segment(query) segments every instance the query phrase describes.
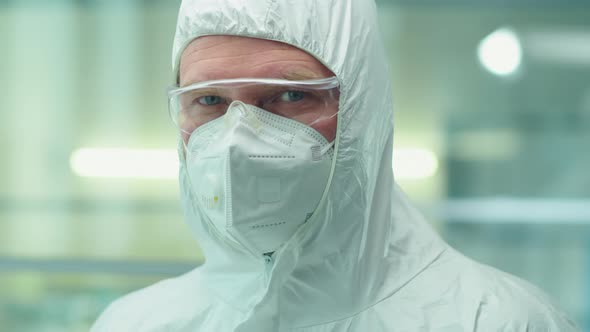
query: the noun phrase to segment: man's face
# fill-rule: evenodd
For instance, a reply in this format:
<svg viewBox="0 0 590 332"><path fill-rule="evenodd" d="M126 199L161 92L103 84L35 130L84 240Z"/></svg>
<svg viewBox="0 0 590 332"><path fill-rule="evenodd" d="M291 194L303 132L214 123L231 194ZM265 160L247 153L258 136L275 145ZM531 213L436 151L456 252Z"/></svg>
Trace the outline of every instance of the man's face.
<svg viewBox="0 0 590 332"><path fill-rule="evenodd" d="M200 82L213 80L237 78L270 78L292 80L305 80L332 77L333 73L312 56L305 52L292 46L279 42L245 37L217 35L200 37L191 42L182 54L179 74L180 86L185 86ZM336 134L337 116L330 116L314 122L311 126L326 138L330 142L335 139ZM246 90L234 99L250 104L255 104L252 100L253 96ZM338 110L336 104L331 111L334 115Z"/></svg>

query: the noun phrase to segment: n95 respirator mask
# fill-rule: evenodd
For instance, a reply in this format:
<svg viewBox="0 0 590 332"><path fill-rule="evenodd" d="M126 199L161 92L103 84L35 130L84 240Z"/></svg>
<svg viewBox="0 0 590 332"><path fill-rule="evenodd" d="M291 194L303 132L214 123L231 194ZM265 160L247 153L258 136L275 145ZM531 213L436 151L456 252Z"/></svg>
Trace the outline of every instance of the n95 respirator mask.
<svg viewBox="0 0 590 332"><path fill-rule="evenodd" d="M204 220L221 239L239 244L256 255L274 252L281 247L314 212L325 190L330 173L332 162L333 145L314 129L302 123L235 100L225 111L224 115L204 124L193 131L185 147L185 163L193 206Z"/></svg>

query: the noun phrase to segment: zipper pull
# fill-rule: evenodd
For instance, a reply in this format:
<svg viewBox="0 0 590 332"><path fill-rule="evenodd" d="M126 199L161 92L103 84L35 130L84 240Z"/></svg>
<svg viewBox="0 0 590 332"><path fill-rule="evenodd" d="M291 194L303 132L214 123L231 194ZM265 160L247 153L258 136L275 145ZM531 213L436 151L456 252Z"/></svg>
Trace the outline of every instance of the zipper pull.
<svg viewBox="0 0 590 332"><path fill-rule="evenodd" d="M270 280L270 274L273 264L272 252L268 253L263 254L265 262L265 278L267 282Z"/></svg>
<svg viewBox="0 0 590 332"><path fill-rule="evenodd" d="M273 261L273 260L272 256L273 252L268 252L270 253L265 253L263 254L265 262L268 265L272 265Z"/></svg>

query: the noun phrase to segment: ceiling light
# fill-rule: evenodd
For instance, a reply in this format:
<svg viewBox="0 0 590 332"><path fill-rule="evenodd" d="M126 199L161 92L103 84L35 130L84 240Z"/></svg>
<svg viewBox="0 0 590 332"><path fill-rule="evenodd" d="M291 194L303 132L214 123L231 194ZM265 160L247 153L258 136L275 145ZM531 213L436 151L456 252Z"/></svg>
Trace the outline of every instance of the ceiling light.
<svg viewBox="0 0 590 332"><path fill-rule="evenodd" d="M509 75L515 72L520 66L522 58L522 49L519 39L513 31L507 28L503 28L495 31L483 39L479 44L477 53L480 62L486 70L496 75L503 76Z"/></svg>

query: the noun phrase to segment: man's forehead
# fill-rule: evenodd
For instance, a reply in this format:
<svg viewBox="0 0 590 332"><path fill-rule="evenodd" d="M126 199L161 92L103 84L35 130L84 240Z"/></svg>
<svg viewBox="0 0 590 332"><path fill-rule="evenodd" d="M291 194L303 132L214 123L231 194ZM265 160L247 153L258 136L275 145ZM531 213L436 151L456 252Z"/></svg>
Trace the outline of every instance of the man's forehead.
<svg viewBox="0 0 590 332"><path fill-rule="evenodd" d="M298 48L279 42L245 37L225 36L209 36L196 39L186 47L181 58L179 77L181 87L199 82L219 79L238 78L248 77L253 78L274 78L292 80L305 80L333 76L333 73L312 56Z"/></svg>

